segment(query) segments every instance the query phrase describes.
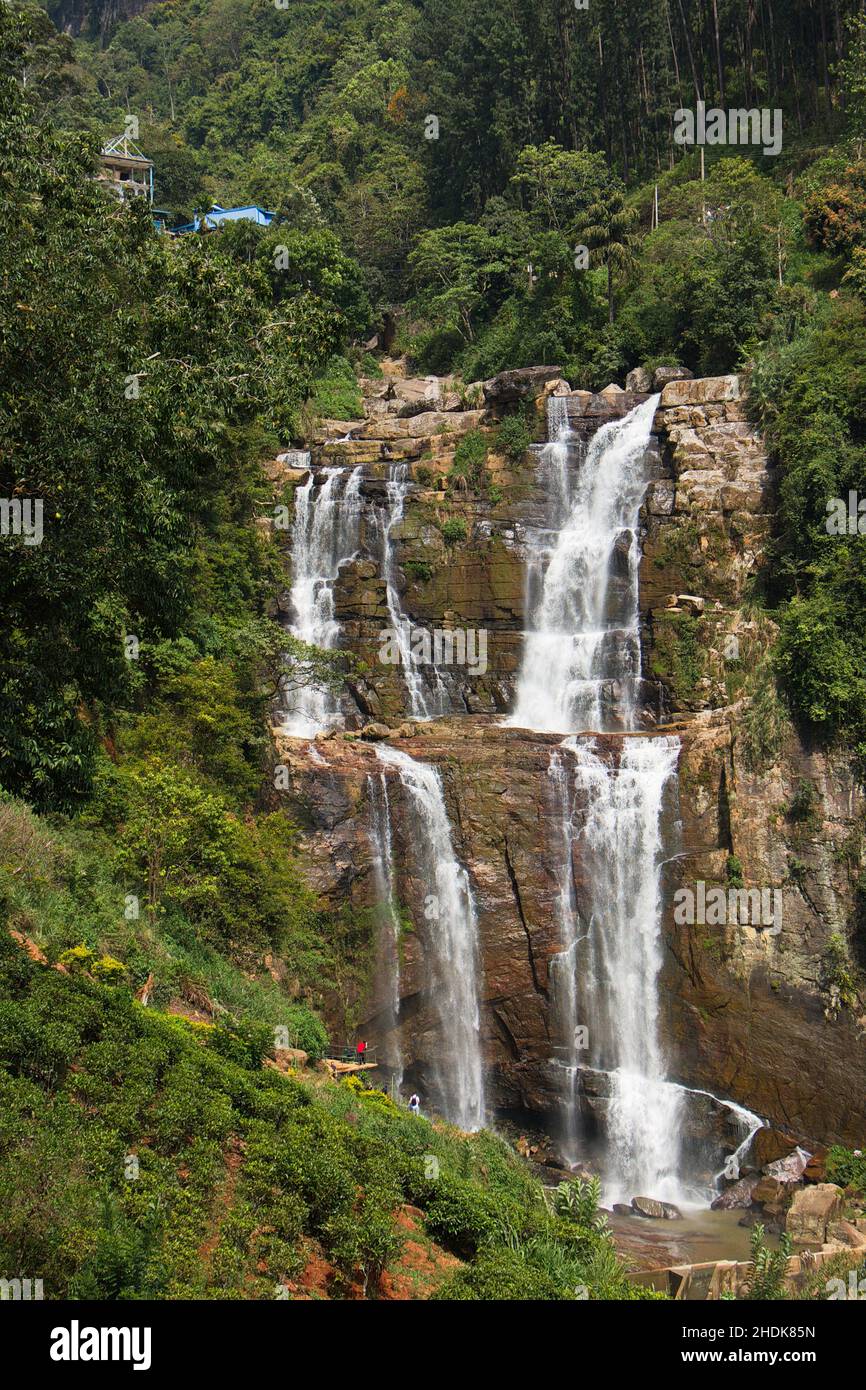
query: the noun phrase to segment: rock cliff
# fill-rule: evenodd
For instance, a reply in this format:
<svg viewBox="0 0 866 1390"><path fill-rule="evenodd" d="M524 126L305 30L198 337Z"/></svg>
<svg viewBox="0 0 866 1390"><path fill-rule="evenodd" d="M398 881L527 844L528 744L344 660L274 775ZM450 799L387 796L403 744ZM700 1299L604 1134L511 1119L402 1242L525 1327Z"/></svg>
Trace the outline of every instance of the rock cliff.
<svg viewBox="0 0 866 1390"><path fill-rule="evenodd" d="M661 393L654 426L655 453L642 515L640 593L646 726L669 725L681 738L679 798L667 811L664 931L667 945L661 1024L672 1079L746 1105L779 1129L809 1141L860 1141L866 1073L866 1020L856 986L857 880L861 872L863 799L846 758L804 747L773 693L766 662L775 629L754 601L773 525L774 479L736 377L668 381ZM525 531L544 516L546 483L538 465L548 395L557 395L581 439L647 397L636 392L572 393L555 367L509 374L473 389L447 381L406 379L392 366L389 376L365 382L365 420L327 423L312 447L312 468L363 465L364 520L359 555L342 568L334 592L342 640L365 664L350 680L342 705L347 729L310 742L275 736L277 761L288 770L282 801L304 829L313 886L330 905L364 909L375 904L372 782L382 775L374 743L387 729L362 730L372 720L387 725L395 745L440 769L458 857L468 870L477 905L482 973L482 1033L490 1100L499 1110L550 1122L558 1100L555 1027L551 1015L550 961L561 948L555 925L561 863L549 773L551 753L561 738L500 725L513 700L525 609ZM392 531L402 610L418 627L485 629L488 643L486 671L446 670L449 714L429 724L410 720L401 670L377 660L389 613L378 550L394 461L409 465L404 514ZM428 885L412 877L412 816L393 815L397 894L403 919L396 1042L412 1084L425 1085L437 1043L432 1007L422 988ZM781 932L749 925L678 924L674 892L700 881L710 888L779 888L784 906ZM386 1048L393 1021L384 1017L372 967L366 994L356 1002L364 1033ZM518 407L534 440L519 458L500 450L498 424ZM477 432L487 448L483 468L464 483L453 474L456 446ZM586 1078L586 1116L604 1108L603 1086ZM579 836L571 863L578 907L583 889ZM619 735L598 738L607 755L617 758ZM725 1124L725 1114L698 1114L694 1125ZM298 482L304 471L282 467L281 482Z"/></svg>

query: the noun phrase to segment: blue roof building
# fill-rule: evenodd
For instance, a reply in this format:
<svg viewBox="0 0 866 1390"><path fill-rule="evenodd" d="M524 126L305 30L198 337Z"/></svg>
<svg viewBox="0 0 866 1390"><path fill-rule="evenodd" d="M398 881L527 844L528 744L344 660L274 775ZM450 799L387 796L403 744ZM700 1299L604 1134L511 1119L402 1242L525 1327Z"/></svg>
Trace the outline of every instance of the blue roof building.
<svg viewBox="0 0 866 1390"><path fill-rule="evenodd" d="M277 214L255 205L250 205L233 208L226 208L215 204L210 211L201 219L196 217L193 222L173 229L175 233L186 233L200 230L203 226L205 230L215 230L225 223L235 221L251 221L260 226L268 226Z"/></svg>

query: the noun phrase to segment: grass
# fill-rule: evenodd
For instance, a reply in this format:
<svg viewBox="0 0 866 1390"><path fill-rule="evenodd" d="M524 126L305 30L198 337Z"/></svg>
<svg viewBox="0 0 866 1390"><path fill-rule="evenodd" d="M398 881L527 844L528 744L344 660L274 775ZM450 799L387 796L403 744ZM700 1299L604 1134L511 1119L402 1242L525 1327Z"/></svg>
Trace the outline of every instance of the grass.
<svg viewBox="0 0 866 1390"><path fill-rule="evenodd" d="M335 356L329 362L325 372L317 381L309 403L317 416L324 419L351 420L360 418L363 413L363 402L352 365L345 357Z"/></svg>

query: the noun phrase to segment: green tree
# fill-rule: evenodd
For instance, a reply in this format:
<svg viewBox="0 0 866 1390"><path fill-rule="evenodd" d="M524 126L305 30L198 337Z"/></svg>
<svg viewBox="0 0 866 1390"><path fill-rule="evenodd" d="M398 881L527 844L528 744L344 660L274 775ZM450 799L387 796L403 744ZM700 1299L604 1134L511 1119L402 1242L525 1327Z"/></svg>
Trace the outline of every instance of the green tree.
<svg viewBox="0 0 866 1390"><path fill-rule="evenodd" d="M635 267L634 247L636 238L637 210L626 204L624 188L616 184L610 184L587 209L581 224L581 234L592 258L606 269L608 312L609 324L615 323L615 286L617 278L621 280Z"/></svg>
<svg viewBox="0 0 866 1390"><path fill-rule="evenodd" d="M416 300L418 308L440 328L453 331L466 343L471 343L475 336L476 318L480 311L488 311L497 288L507 269L500 240L482 227L461 222L451 226L430 230L421 237L409 260L417 290Z"/></svg>

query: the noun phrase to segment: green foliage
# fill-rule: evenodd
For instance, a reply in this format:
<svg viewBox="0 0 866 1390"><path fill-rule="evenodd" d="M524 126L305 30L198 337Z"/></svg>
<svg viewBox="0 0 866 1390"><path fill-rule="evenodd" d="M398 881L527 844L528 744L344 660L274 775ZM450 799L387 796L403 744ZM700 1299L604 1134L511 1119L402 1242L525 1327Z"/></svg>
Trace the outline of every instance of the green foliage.
<svg viewBox="0 0 866 1390"><path fill-rule="evenodd" d="M860 163L846 169L842 180L817 191L808 199L804 208L804 223L807 235L813 244L832 253L849 252L855 247L862 247L866 236L866 164Z"/></svg>
<svg viewBox="0 0 866 1390"><path fill-rule="evenodd" d="M748 696L741 709L738 727L738 738L746 767L753 772L761 771L773 765L778 758L782 747L786 716L785 709L778 696L772 669L766 661L760 663L750 684Z"/></svg>
<svg viewBox="0 0 866 1390"><path fill-rule="evenodd" d="M528 1264L521 1254L508 1248L484 1253L467 1269L456 1274L436 1293L439 1301L537 1301L555 1301L568 1297L549 1276Z"/></svg>
<svg viewBox="0 0 866 1390"><path fill-rule="evenodd" d="M446 544L450 546L467 539L467 524L461 517L452 516L445 519L439 527Z"/></svg>
<svg viewBox="0 0 866 1390"><path fill-rule="evenodd" d="M771 337L758 355L751 379L753 396L775 460L780 461L779 520L771 573L772 596L779 604L780 631L773 662L782 688L800 724L824 742L842 738L853 747L861 762L866 754L866 678L856 654L866 635L866 540L859 534L836 534L832 524L833 499L848 499L849 491L859 489L865 460L861 425L866 397L866 339L863 305L849 299L813 316L789 342Z"/></svg>
<svg viewBox="0 0 866 1390"><path fill-rule="evenodd" d="M491 1199L471 1182L458 1178L442 1175L419 1191L426 1210L426 1226L432 1235L462 1256L472 1256L485 1244L492 1241L497 1230L497 1209Z"/></svg>
<svg viewBox="0 0 866 1390"><path fill-rule="evenodd" d="M116 711L133 708L142 700L148 673L129 652L129 637L152 647L190 631L202 589L231 548L226 529L250 522L263 488L258 463L268 431L288 432L314 377L337 348L350 312L341 299L345 254L322 239L293 240L278 305L263 265L235 259L222 236L171 238L156 235L143 202L113 203L91 177L97 148L93 137L66 133L38 107L38 84L17 83L28 45L26 27L3 9L2 150L3 217L0 359L4 495L40 499L44 513L42 544L4 543L0 552L0 588L6 618L0 643L0 776L4 785L47 806L71 809L89 793L99 742ZM254 587L265 566L251 531L238 580ZM206 640L201 620L194 639Z"/></svg>
<svg viewBox="0 0 866 1390"><path fill-rule="evenodd" d="M431 581L433 574L433 570L431 564L425 561L417 561L412 560L404 562L403 567L405 572L409 577L417 582L425 583Z"/></svg>
<svg viewBox="0 0 866 1390"><path fill-rule="evenodd" d="M497 449L506 455L509 460L516 462L520 460L532 441L530 433L525 421L518 415L505 416L500 425L497 434Z"/></svg>
<svg viewBox="0 0 866 1390"><path fill-rule="evenodd" d="M853 1187L866 1194L866 1157L862 1151L851 1150L841 1145L832 1145L827 1154L826 1167L827 1181L844 1188Z"/></svg>
<svg viewBox="0 0 866 1390"><path fill-rule="evenodd" d="M69 1296L76 1299L115 1300L157 1299L164 1291L168 1271L159 1256L163 1222L163 1214L158 1200L151 1202L137 1224L121 1209L117 1196L107 1191L100 1202L100 1223L95 1233L94 1248L70 1282Z"/></svg>
<svg viewBox="0 0 866 1390"><path fill-rule="evenodd" d="M335 357L329 362L325 372L315 383L311 401L312 407L318 416L325 419L346 420L357 419L362 416L363 406L356 376L348 360L342 357Z"/></svg>
<svg viewBox="0 0 866 1390"><path fill-rule="evenodd" d="M772 1301L787 1298L787 1292L784 1283L788 1260L792 1252L791 1240L786 1233L781 1234L777 1249L770 1248L765 1239L765 1227L756 1223L750 1239L753 1270L748 1282L748 1299L754 1301Z"/></svg>
<svg viewBox="0 0 866 1390"><path fill-rule="evenodd" d="M847 943L843 936L834 932L829 938L822 962L822 986L829 996L829 1015L834 1018L842 1007L854 1009L858 1002L858 979L851 961Z"/></svg>
<svg viewBox="0 0 866 1390"><path fill-rule="evenodd" d="M800 778L795 789L791 800L786 808L786 816L792 821L807 824L813 823L816 819L819 805L819 797L813 782L807 778Z"/></svg>
<svg viewBox="0 0 866 1390"><path fill-rule="evenodd" d="M486 466L488 450L487 438L483 432L476 429L469 432L460 439L455 451L450 477L465 479L474 490L482 490L486 480Z"/></svg>
<svg viewBox="0 0 866 1390"><path fill-rule="evenodd" d="M726 867L726 882L728 886L739 889L745 887L741 861L737 855L732 853L727 856Z"/></svg>
<svg viewBox="0 0 866 1390"><path fill-rule="evenodd" d="M667 681L677 699L687 707L695 699L698 683L704 671L703 647L699 635L699 620L685 613L666 613L660 614L656 627L654 649L654 673Z"/></svg>

